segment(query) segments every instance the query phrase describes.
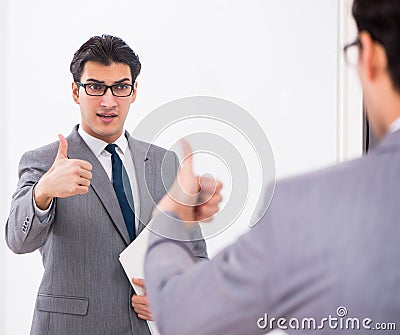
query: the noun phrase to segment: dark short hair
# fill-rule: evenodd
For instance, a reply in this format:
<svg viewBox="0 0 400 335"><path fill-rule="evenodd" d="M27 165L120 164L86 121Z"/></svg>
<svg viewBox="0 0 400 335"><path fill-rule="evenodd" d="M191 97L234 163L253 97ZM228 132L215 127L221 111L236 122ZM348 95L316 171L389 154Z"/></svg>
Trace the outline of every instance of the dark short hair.
<svg viewBox="0 0 400 335"><path fill-rule="evenodd" d="M381 44L385 49L388 60L388 69L394 88L400 93L400 4L399 0L354 0L352 11L359 32L364 31L368 32L374 40Z"/></svg>
<svg viewBox="0 0 400 335"><path fill-rule="evenodd" d="M132 81L133 83L139 74L141 69L141 64L138 57L134 52L121 38L104 34L101 36L96 36L92 37L79 48L75 53L72 61L70 65L70 72L72 73L74 81L79 82L81 79L82 73L86 62L91 61L97 62L104 65L110 65L113 63L121 63L129 65L131 71Z"/></svg>

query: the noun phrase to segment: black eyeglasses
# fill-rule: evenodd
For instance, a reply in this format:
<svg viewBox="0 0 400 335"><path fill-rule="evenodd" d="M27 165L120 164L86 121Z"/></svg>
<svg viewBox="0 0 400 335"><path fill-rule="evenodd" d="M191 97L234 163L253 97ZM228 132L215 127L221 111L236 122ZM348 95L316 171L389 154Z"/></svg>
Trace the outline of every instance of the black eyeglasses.
<svg viewBox="0 0 400 335"><path fill-rule="evenodd" d="M127 97L131 95L133 91L133 84L120 83L108 86L108 85L97 83L86 83L76 82L77 86L83 87L87 95L92 96L103 96L106 92L109 88L110 89L113 95L117 97Z"/></svg>
<svg viewBox="0 0 400 335"><path fill-rule="evenodd" d="M360 39L357 38L354 42L347 44L343 49L345 60L348 65L357 65L359 57L359 51L362 46ZM358 48L353 48L355 46Z"/></svg>

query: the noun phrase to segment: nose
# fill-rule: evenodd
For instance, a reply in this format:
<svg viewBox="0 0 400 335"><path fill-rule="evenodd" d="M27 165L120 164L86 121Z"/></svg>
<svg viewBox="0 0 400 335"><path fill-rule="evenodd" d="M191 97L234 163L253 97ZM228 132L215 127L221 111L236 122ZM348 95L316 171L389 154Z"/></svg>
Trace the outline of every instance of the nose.
<svg viewBox="0 0 400 335"><path fill-rule="evenodd" d="M107 87L105 94L101 97L101 101L100 102L101 106L107 108L112 108L116 106L117 106L117 100L115 96L113 95L110 87Z"/></svg>

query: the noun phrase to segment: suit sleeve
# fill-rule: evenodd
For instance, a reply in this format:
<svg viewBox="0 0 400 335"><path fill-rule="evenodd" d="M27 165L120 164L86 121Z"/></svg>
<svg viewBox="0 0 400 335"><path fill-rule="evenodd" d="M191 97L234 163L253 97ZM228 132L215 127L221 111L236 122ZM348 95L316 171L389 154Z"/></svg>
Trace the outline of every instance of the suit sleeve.
<svg viewBox="0 0 400 335"><path fill-rule="evenodd" d="M184 243L178 241L187 239L190 234L179 220L163 213L155 217L152 223L158 234L151 233L145 268L147 287L154 318L161 333L166 335L171 334L175 335L196 333L197 335L214 334L262 334L266 331L257 327L257 316L262 317L264 312L264 303L267 299L265 285L265 273L259 266L264 263L265 253L264 232L260 231L264 226L260 223L231 246L224 250L211 260L207 262L197 262L190 247ZM160 236L170 236L170 240Z"/></svg>
<svg viewBox="0 0 400 335"><path fill-rule="evenodd" d="M13 195L10 212L6 225L6 242L9 248L14 252L19 254L32 252L44 245L54 220L56 201L53 201L49 214L48 219L42 223L35 214L35 210L33 196L34 187L44 173L49 169L48 165L44 163L43 157L36 151L32 151L24 154L21 159L19 165L19 180L16 191Z"/></svg>

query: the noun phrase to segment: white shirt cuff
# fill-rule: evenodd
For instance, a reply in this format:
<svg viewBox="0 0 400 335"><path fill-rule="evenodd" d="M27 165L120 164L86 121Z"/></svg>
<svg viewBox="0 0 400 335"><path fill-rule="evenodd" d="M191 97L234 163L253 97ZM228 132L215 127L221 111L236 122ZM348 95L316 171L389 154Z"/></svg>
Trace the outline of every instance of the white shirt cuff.
<svg viewBox="0 0 400 335"><path fill-rule="evenodd" d="M33 198L33 202L35 213L35 214L40 221L41 223L46 224L49 222L51 217L50 212L51 208L53 204L53 198L48 208L44 210L41 210L36 204L35 200Z"/></svg>

